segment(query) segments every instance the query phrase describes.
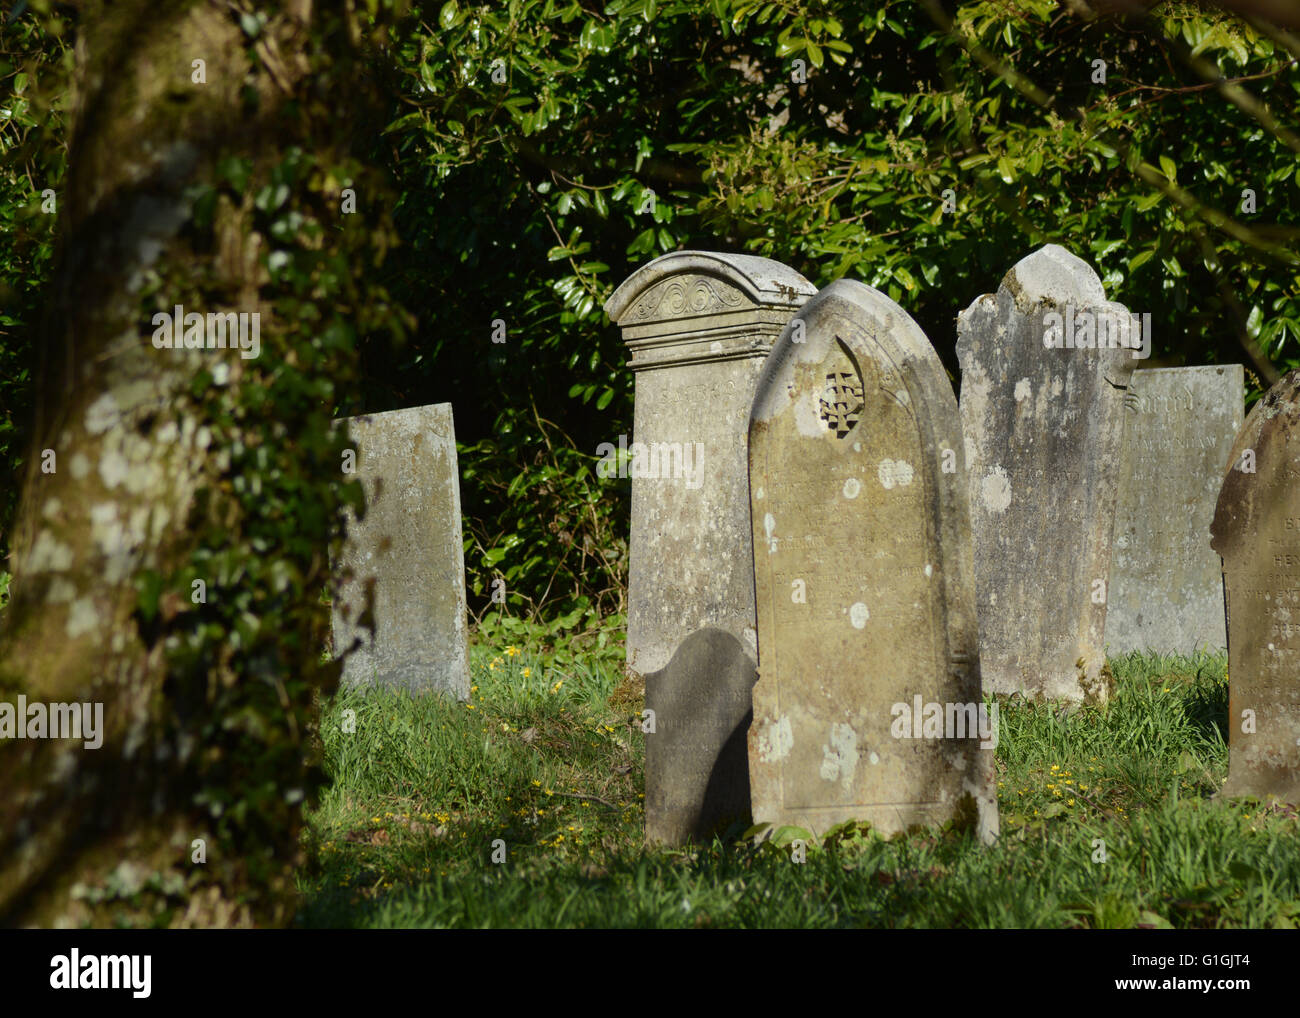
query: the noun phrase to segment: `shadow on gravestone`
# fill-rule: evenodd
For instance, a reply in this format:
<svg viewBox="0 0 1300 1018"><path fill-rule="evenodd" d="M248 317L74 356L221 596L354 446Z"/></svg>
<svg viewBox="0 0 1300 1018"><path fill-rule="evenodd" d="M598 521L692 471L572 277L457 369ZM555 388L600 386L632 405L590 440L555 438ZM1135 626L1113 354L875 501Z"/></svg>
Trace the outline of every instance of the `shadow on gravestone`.
<svg viewBox="0 0 1300 1018"><path fill-rule="evenodd" d="M1275 798L1300 805L1300 371L1293 371L1280 380L1253 408L1232 449L1211 527L1212 547L1222 556L1228 635L1229 667L1229 777L1220 794L1225 797Z"/></svg>
<svg viewBox="0 0 1300 1018"><path fill-rule="evenodd" d="M714 636L708 655L685 642L702 632L731 634L751 665L756 655L753 573L745 451L746 428L756 382L770 347L794 312L816 289L790 267L759 256L682 250L659 257L635 270L613 293L604 307L625 341L635 379L627 601L626 670L647 679L647 697L653 697L649 675L661 674L663 688L692 701L701 719L730 718L733 706L709 674L692 675L673 655L699 653L701 662L723 664L732 684L747 674L738 653ZM703 733L701 746L683 744L685 755L678 763L656 754L653 735L646 747L646 836L651 842L668 843L712 825L714 812L688 796L706 794L707 780L721 744L714 733ZM748 790L735 799L748 809ZM717 689L724 702L709 702Z"/></svg>
<svg viewBox="0 0 1300 1018"><path fill-rule="evenodd" d="M665 668L646 676L646 708L654 713L654 731L646 734L646 838L654 844L680 844L688 840L705 840L737 821L749 823L750 791L746 739L752 715L751 691L757 676L755 662L746 647L733 635L720 629L702 629L684 639Z"/></svg>

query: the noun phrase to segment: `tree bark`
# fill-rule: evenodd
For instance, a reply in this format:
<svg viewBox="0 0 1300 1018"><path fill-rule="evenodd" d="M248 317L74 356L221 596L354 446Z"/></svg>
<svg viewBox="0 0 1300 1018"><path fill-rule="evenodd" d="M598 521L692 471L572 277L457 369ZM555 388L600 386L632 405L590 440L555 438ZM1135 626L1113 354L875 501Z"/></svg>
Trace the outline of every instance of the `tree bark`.
<svg viewBox="0 0 1300 1018"><path fill-rule="evenodd" d="M337 110L324 114L331 81L311 80L321 50L310 3L294 0L259 24L216 0L131 0L87 3L80 20L72 76L68 175L60 203L58 250L41 333L34 438L13 539L11 600L0 631L0 702L103 704L102 746L87 749L82 739L0 738L0 925L247 925L282 922L289 913L301 801L310 791L311 686L328 689L334 669L315 671L321 635L302 603L314 599L328 569L328 543L289 545L256 535L283 523L283 503L269 497L264 517L250 493L250 449L262 457L270 490L328 423L328 406L253 409L263 394L306 356L277 307L254 199L296 132L328 148L343 130ZM262 353L251 360L229 350L155 348L150 311L176 304L197 312L260 312ZM257 776L256 761L235 758L258 739L280 746L279 785ZM247 657L281 607L275 649ZM250 169L244 189L218 186L240 164ZM276 585L254 571L259 562L292 578ZM195 599L194 577L205 578L207 603ZM314 465L307 462L295 483L310 485ZM351 349L340 345L341 371Z"/></svg>

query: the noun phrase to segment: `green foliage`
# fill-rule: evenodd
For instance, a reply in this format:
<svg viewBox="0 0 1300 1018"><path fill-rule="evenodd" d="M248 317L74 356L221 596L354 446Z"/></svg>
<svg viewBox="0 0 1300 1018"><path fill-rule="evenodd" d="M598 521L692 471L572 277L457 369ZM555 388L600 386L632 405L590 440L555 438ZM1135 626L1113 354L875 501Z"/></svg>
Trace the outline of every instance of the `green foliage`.
<svg viewBox="0 0 1300 1018"><path fill-rule="evenodd" d="M535 426L508 444L493 438L457 447L463 485L483 500L466 512L465 551L468 591L487 602L485 613L502 605L511 610L525 609L536 623L544 605L549 605L561 631L571 627L575 619L619 614L622 610L627 548L624 523L627 517L626 481L620 486L621 497L610 497L617 479L603 480L594 473L595 458L578 450L534 409ZM499 596L492 600L494 582Z"/></svg>
<svg viewBox="0 0 1300 1018"><path fill-rule="evenodd" d="M57 205L66 164L66 149L63 141L65 96L50 85L62 79L62 69L70 54L67 44L68 26L61 17L42 21L31 17L6 19L0 30L0 121L0 403L0 561L8 555L10 525L16 511L26 453L27 428L32 399L32 335L39 318L44 283L50 273L56 215L48 211L49 197L43 193L52 188Z"/></svg>
<svg viewBox="0 0 1300 1018"><path fill-rule="evenodd" d="M816 0L615 0L595 8L561 0L478 3L418 3L370 55L369 69L391 101L380 141L357 138L397 181L391 211L403 241L376 276L420 321L413 330L358 330L362 375L339 392L342 413L452 400L461 440L467 564L475 613L490 605L492 578L506 579L509 609L536 617L589 607L614 612L625 581L626 484L584 474L598 445L631 431L632 379L619 338L601 309L615 285L644 260L684 247L747 251L787 262L819 285L849 275L883 289L919 321L955 373L953 316L1021 256L1046 241L1060 242L1097 266L1111 297L1152 316L1158 364L1246 361L1254 397L1278 369L1300 366L1300 313L1293 225L1300 210L1294 131L1299 83L1283 38L1185 2L1160 2L1142 17L1085 17L1046 0L960 3L952 20L931 0L834 5ZM60 178L59 146L43 146L49 166L34 168L15 138L62 131L59 115L43 118L19 101L4 124L6 188L0 194L0 224L29 208L36 178ZM0 231L0 274L22 296L36 291L49 246L32 233L21 244ZM0 461L15 463L19 447L5 437L22 417L27 388L19 372L0 371ZM0 352L21 365L32 304L20 304ZM357 221L383 216L381 192L359 188ZM61 42L21 39L45 64L64 59ZM259 184L258 212L274 211L284 182ZM506 323L506 342L491 341L493 320ZM1094 60L1106 60L1106 83L1093 82ZM1242 211L1244 190L1255 192L1257 212ZM266 28L246 15L250 43ZM16 79L18 62L8 56L0 71Z"/></svg>
<svg viewBox="0 0 1300 1018"><path fill-rule="evenodd" d="M1111 297L1153 317L1157 364L1246 361L1255 395L1277 370L1300 365L1300 308L1293 243L1300 204L1293 133L1300 83L1285 47L1236 18L1169 1L1140 17L1082 17L1046 0L961 3L951 24L936 4L896 0L871 5L749 0L614 0L598 9L556 0L473 5L454 1L433 4L397 29L381 74L394 99L382 154L399 183L397 222L407 244L397 257L393 292L423 313L414 341L405 351L362 345L369 401L397 405L452 399L462 440L463 493L476 609L488 599L491 575L507 575L512 608L563 613L580 604L602 606L625 579L623 552L572 571L579 500L603 520L625 520L624 489L577 477L598 444L630 432L632 381L621 342L600 309L618 281L651 257L682 248L744 250L789 263L820 286L840 276L858 277L896 298L920 323L955 372L953 316L1032 248L1053 240L1095 264ZM534 518L508 491L542 496ZM507 323L506 343L489 339L495 318ZM1107 61L1106 84L1091 81L1097 59ZM1245 189L1256 192L1257 212L1241 211ZM1240 82L1216 90L1217 75ZM791 80L801 59L806 82ZM553 509L571 518L552 526Z"/></svg>
<svg viewBox="0 0 1300 1018"><path fill-rule="evenodd" d="M205 369L193 379L194 423L226 437L218 454L221 474L200 494L188 524L196 539L189 560L159 582L165 590L189 590L194 579L204 579L212 593L205 603L154 624L148 607L157 597L142 600L142 620L166 650L172 727L166 741L200 746L187 771L193 806L205 814L223 849L211 867L229 884L274 888L286 837L295 835L299 811L324 781L311 753L308 726L316 691L333 692L340 664L318 661L327 626L317 596L329 581L330 555L338 551L342 507L363 512L362 488L340 472L347 434L331 425L339 392L355 381L355 336L385 330L402 336L408 316L355 266L378 261L395 239L387 216L378 215L353 228L341 228L341 191L345 186L381 194L383 180L341 145L329 145L323 127L341 115L338 105L353 60L342 20L326 15L316 27L317 59L325 58L311 94L279 121L279 143L272 152L235 147L214 162L216 174L195 191L193 230L199 250L218 250L224 229L262 237L262 353L245 364L239 384L226 384ZM204 308L230 305L238 300L194 265L180 265L147 285L142 321L175 303ZM365 92L359 92L349 116L366 116ZM256 67L262 53L251 40L246 51ZM239 876L224 869L227 855L238 859Z"/></svg>

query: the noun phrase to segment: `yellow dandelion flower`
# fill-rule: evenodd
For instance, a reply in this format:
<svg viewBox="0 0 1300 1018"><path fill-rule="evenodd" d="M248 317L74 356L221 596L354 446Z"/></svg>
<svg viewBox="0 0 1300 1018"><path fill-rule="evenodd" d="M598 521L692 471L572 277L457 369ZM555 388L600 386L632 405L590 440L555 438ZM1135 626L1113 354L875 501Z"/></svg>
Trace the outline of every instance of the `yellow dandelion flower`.
<svg viewBox="0 0 1300 1018"><path fill-rule="evenodd" d="M533 787L539 787L541 786L541 782L537 780L533 780L531 783Z"/></svg>
<svg viewBox="0 0 1300 1018"><path fill-rule="evenodd" d="M522 671L522 676L525 678L529 678L531 675L531 668L525 667Z"/></svg>
<svg viewBox="0 0 1300 1018"><path fill-rule="evenodd" d="M1067 800L1067 805L1073 807L1075 804L1075 799L1071 798Z"/></svg>
<svg viewBox="0 0 1300 1018"><path fill-rule="evenodd" d="M522 652L516 647L512 645L506 648L505 653L508 656L513 657L517 656Z"/></svg>

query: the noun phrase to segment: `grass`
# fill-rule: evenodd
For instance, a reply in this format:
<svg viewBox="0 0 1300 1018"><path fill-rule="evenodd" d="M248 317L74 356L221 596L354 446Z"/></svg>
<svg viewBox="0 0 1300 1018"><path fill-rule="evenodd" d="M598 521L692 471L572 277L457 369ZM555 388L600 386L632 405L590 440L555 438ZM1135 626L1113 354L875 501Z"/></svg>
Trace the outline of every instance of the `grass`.
<svg viewBox="0 0 1300 1018"><path fill-rule="evenodd" d="M643 844L643 751L639 691L619 684L621 651L613 644L585 657L537 643L538 649L475 646L470 657L475 688L469 705L386 693L340 693L324 711L325 751L335 783L309 817L298 926L373 927L1293 927L1300 924L1300 840L1295 810L1212 798L1227 774L1227 687L1223 657L1171 658L1134 656L1112 661L1118 691L1108 708L1066 712L1050 707L1004 702L997 756L1002 838L992 849L950 830L884 840L859 827L808 847L805 863L794 863L790 845L754 845L735 836L685 850L647 849ZM355 731L345 733L346 711L355 712Z"/></svg>

